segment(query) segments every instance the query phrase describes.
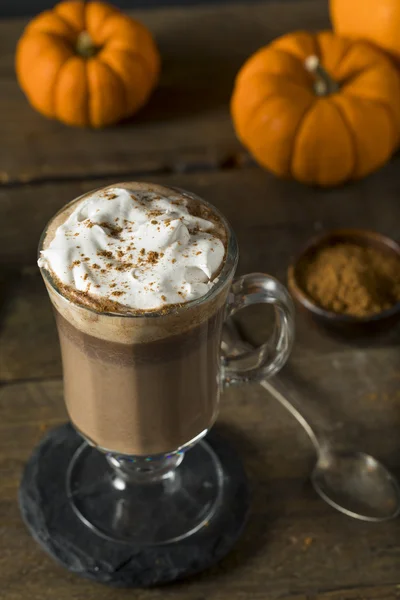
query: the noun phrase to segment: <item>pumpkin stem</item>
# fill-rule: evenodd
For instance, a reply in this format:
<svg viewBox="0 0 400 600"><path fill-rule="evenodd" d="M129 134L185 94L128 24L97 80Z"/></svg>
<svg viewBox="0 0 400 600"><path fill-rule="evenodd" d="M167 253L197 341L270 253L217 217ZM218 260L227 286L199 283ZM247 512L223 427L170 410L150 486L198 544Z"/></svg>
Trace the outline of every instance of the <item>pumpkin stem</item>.
<svg viewBox="0 0 400 600"><path fill-rule="evenodd" d="M80 32L76 41L76 52L82 57L87 59L93 57L98 51L98 49L93 42L92 38L87 31Z"/></svg>
<svg viewBox="0 0 400 600"><path fill-rule="evenodd" d="M331 78L327 71L322 66L318 57L312 54L311 56L307 57L304 63L305 69L314 76L314 91L317 96L325 96L339 92L339 84Z"/></svg>

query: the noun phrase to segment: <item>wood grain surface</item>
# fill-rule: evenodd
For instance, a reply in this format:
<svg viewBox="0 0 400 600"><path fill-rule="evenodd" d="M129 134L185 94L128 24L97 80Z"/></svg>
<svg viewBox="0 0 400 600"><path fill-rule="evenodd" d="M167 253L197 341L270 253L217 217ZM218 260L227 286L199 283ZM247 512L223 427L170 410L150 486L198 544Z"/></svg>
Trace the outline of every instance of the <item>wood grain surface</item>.
<svg viewBox="0 0 400 600"><path fill-rule="evenodd" d="M0 600L159 600L163 599L202 600L294 599L299 600L385 600L400 597L400 521L376 525L351 520L328 507L316 495L308 479L314 458L308 438L292 419L263 389L255 385L226 391L218 426L234 443L243 457L253 490L253 512L245 534L233 552L217 567L186 582L154 590L114 590L79 579L52 562L36 545L21 522L16 499L21 470L32 449L47 429L67 419L62 396L61 365L56 331L47 295L35 264L38 239L48 219L66 202L86 191L119 180L133 177L191 189L221 208L237 232L241 253L239 272L265 271L285 281L288 263L308 239L322 230L344 226L371 228L399 238L400 206L400 161L399 157L365 181L330 191L307 188L293 182L279 181L253 165L234 138L227 107L236 70L249 53L275 36L294 29L327 27L328 19L327 3L319 0L302 0L264 4L163 9L137 13L155 34L165 61L161 85L148 107L133 121L105 131L92 132L70 129L41 117L28 106L16 83L13 66L14 47L25 23L21 20L0 22L0 515ZM310 414L318 414L329 423L328 433L338 445L351 444L383 459L400 477L400 328L366 341L336 339L313 327L300 312L297 317L297 339L288 370L295 372ZM270 314L261 308L243 314L243 325L254 341L261 341L268 333Z"/></svg>

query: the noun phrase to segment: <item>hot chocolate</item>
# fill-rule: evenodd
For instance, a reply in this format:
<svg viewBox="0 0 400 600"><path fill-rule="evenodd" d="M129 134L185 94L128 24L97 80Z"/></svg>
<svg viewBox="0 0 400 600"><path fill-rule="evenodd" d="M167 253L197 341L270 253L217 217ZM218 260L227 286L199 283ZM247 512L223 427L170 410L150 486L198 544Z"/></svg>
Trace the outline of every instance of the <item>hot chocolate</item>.
<svg viewBox="0 0 400 600"><path fill-rule="evenodd" d="M129 455L146 456L171 452L205 433L216 418L219 399L219 364L221 331L226 300L235 265L226 265L228 230L222 217L205 203L181 192L154 185L131 183L111 187L82 197L68 205L54 217L44 236L39 263L55 310L62 352L66 404L73 424L92 443L103 449Z"/></svg>

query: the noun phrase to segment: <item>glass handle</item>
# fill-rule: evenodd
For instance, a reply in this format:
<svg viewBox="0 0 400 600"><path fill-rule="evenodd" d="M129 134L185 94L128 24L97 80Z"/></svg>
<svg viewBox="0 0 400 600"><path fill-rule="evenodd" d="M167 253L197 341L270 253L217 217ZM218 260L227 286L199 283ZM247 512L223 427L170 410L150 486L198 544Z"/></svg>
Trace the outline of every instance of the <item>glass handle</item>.
<svg viewBox="0 0 400 600"><path fill-rule="evenodd" d="M265 303L273 305L275 312L275 325L271 336L266 342L257 348L251 349L243 347L243 352L236 352L231 355L222 357L222 382L224 387L234 384L252 381L258 381L271 377L280 370L289 357L294 339L294 309L292 300L285 286L272 277L261 273L246 274L234 281L228 298L226 318L231 317L243 308L255 304Z"/></svg>

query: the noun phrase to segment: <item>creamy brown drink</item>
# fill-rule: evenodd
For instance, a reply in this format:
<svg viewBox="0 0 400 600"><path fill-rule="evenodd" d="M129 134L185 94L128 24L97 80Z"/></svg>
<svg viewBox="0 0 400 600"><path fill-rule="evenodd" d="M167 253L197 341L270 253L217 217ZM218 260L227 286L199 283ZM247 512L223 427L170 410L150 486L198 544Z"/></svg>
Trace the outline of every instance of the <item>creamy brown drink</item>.
<svg viewBox="0 0 400 600"><path fill-rule="evenodd" d="M143 456L168 453L187 444L205 432L213 423L217 415L219 396L220 343L225 304L235 265L228 266L232 275L224 273L224 284L213 288L226 266L228 238L227 228L221 217L208 205L181 192L154 185L132 183L113 186L84 196L68 205L54 217L44 236L39 263L55 310L62 352L66 404L73 424L92 443L104 449L124 454Z"/></svg>

